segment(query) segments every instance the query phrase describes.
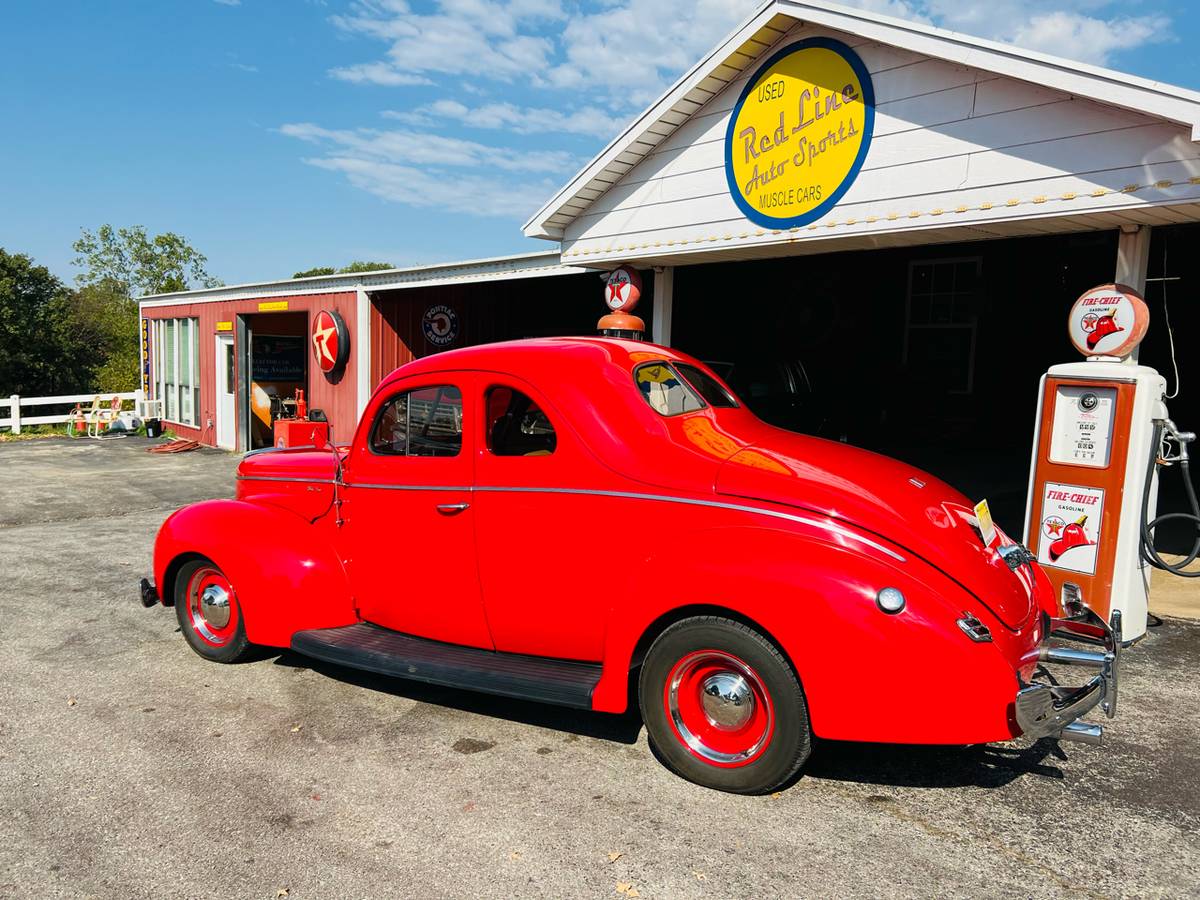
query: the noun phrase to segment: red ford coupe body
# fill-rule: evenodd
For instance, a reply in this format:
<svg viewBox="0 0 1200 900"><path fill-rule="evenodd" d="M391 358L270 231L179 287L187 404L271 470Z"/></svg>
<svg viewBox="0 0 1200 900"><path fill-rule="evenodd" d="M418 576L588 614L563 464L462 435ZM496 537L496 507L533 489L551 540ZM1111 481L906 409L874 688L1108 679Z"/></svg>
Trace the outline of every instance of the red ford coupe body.
<svg viewBox="0 0 1200 900"><path fill-rule="evenodd" d="M446 352L401 366L373 394L349 448L273 450L248 454L239 467L237 498L186 506L164 522L155 545L153 600L176 606L186 638L202 656L232 662L253 645L293 649L321 659L399 676L616 713L639 701L651 738L669 764L690 779L728 790L767 791L791 776L807 756L809 736L857 741L970 744L1030 735L1098 736L1098 728L1073 721L1098 703L1114 708L1117 637L1084 609L1065 610L1026 550L1003 537L986 547L968 500L943 482L899 462L841 444L783 431L760 422L702 363L661 346L601 338L562 338L489 345ZM1088 684L1071 690L1036 682L1035 669L1056 651L1099 670ZM1101 652L1046 650L1051 631L1103 645Z"/></svg>

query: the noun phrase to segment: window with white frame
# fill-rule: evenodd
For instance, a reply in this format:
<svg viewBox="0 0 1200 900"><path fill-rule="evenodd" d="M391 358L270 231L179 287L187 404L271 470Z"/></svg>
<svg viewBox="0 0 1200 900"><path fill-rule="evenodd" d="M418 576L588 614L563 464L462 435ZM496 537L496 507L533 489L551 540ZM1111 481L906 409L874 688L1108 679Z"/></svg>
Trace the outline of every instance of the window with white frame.
<svg viewBox="0 0 1200 900"><path fill-rule="evenodd" d="M152 347L154 382L154 397L163 402L163 417L168 421L198 427L200 401L199 324L196 317L154 320Z"/></svg>
<svg viewBox="0 0 1200 900"><path fill-rule="evenodd" d="M949 392L970 394L973 390L977 322L979 313L982 258L973 257L914 261L909 264L906 341L904 351L904 362L910 373L919 378L933 379L945 385Z"/></svg>

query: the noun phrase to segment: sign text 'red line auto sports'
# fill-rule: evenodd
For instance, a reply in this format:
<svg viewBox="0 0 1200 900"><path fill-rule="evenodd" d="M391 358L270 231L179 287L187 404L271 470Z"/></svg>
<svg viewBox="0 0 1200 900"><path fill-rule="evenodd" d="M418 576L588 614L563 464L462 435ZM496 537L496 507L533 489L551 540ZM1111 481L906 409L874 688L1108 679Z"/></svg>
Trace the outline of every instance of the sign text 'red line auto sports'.
<svg viewBox="0 0 1200 900"><path fill-rule="evenodd" d="M766 227L794 227L815 221L833 207L853 183L866 157L874 124L874 93L870 76L858 55L845 44L829 38L812 38L795 43L774 54L752 77L731 114L725 141L725 165L729 189L740 210L751 220Z"/></svg>

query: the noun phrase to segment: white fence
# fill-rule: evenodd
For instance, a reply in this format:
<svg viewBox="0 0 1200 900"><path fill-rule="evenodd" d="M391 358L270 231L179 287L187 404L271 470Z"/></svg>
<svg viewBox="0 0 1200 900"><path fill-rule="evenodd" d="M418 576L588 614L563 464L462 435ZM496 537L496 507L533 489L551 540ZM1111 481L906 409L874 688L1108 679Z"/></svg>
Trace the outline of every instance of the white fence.
<svg viewBox="0 0 1200 900"><path fill-rule="evenodd" d="M10 428L13 434L19 434L23 426L66 423L72 420L74 404L80 404L86 412L91 409L96 393L47 397L24 397L13 395L6 399L0 398L0 413L7 408L8 418L0 418L0 429ZM135 409L140 416L147 417L147 408L157 405L158 401L145 401L143 392L139 390L134 392L99 393L102 408L107 409L114 395L124 401L133 401ZM48 406L72 407L72 409L56 415L38 415L22 416L21 407L44 407Z"/></svg>

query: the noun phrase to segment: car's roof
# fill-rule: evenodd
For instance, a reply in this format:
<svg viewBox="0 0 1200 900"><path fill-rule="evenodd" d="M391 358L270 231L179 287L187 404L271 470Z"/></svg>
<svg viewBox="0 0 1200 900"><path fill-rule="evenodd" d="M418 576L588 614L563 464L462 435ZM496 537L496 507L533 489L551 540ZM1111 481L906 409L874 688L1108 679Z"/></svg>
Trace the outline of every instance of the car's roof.
<svg viewBox="0 0 1200 900"><path fill-rule="evenodd" d="M546 337L478 345L445 351L412 361L393 371L384 381L385 385L399 379L427 373L472 370L504 372L521 377L535 378L540 374L552 374L555 379L594 377L598 368L606 363L630 370L640 362L657 359L685 362L695 362L691 358L667 347L640 341L601 337Z"/></svg>

